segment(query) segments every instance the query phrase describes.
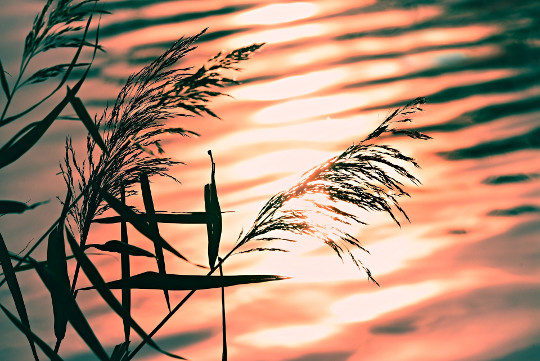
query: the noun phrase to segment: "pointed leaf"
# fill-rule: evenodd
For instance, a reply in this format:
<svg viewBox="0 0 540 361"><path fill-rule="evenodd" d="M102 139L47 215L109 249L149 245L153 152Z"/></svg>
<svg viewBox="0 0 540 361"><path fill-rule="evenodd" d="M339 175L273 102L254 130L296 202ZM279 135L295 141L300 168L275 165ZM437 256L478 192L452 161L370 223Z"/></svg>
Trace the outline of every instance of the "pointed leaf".
<svg viewBox="0 0 540 361"><path fill-rule="evenodd" d="M214 268L219 251L219 247L222 230L222 222L221 211L217 195L217 191L215 181L215 163L214 163L211 151L207 151L210 156L212 165L211 178L211 183L206 185L204 189L205 208L208 218L207 228L208 242L208 249L209 265L212 270Z"/></svg>
<svg viewBox="0 0 540 361"><path fill-rule="evenodd" d="M155 220L155 209L153 203L151 191L148 177L143 171L140 175L141 188L143 200L147 217L148 224L152 231L157 235L159 235L159 229L156 221ZM167 273L164 258L163 249L158 243L154 243L155 252L158 269L160 274L164 275ZM171 310L169 294L167 289L164 289L164 295L168 309Z"/></svg>
<svg viewBox="0 0 540 361"><path fill-rule="evenodd" d="M0 61L0 82L5 94L6 94L6 98L9 99L10 97L9 85L6 78L5 73L6 73L3 67L1 60Z"/></svg>
<svg viewBox="0 0 540 361"><path fill-rule="evenodd" d="M31 209L48 202L40 202L29 205L25 203L16 201L6 200L0 200L0 215L6 214L19 213L19 214Z"/></svg>
<svg viewBox="0 0 540 361"><path fill-rule="evenodd" d="M26 328L30 329L30 324L23 298L11 261L7 247L1 234L0 235L0 263L4 272L6 280L18 313L22 323ZM27 338L35 360L39 360L33 338L27 335Z"/></svg>
<svg viewBox="0 0 540 361"><path fill-rule="evenodd" d="M153 258L156 257L152 253L141 248L116 240L112 240L102 244L86 244L85 248L93 247L102 251L119 253L123 255L124 254L135 256L141 256Z"/></svg>
<svg viewBox="0 0 540 361"><path fill-rule="evenodd" d="M109 152L103 140L95 123L91 118L86 108L79 97L74 97L69 100L78 117L83 123L91 136L96 143L102 150L105 154L109 155Z"/></svg>
<svg viewBox="0 0 540 361"><path fill-rule="evenodd" d="M151 289L160 290L164 289L175 290L194 290L218 288L246 284L266 282L280 280L290 278L274 275L248 275L226 276L183 275L171 274L162 275L156 272L145 272L130 277L128 281L117 280L106 283L106 286L110 289L119 289L123 287L128 287L132 289ZM92 289L95 287L87 287L80 290Z"/></svg>
<svg viewBox="0 0 540 361"><path fill-rule="evenodd" d="M188 224L208 224L208 218L206 212L183 212L181 213L156 213L154 217L155 217L156 222L161 223ZM97 218L92 221L96 223L107 224L120 223L122 220L122 216L113 216L109 217ZM142 214L135 213L135 217L140 219L141 223L142 222L147 219L146 213L140 213Z"/></svg>
<svg viewBox="0 0 540 361"><path fill-rule="evenodd" d="M80 88L82 81L76 84L73 90L67 92L66 96L60 102L48 115L35 126L21 137L15 142L1 148L0 149L0 169L15 161L33 147L43 135L63 110L70 100Z"/></svg>
<svg viewBox="0 0 540 361"><path fill-rule="evenodd" d="M73 252L87 277L93 286L104 300L120 317L129 321L131 328L137 332L148 344L158 351L171 357L179 359L184 359L184 358L165 351L160 348L145 332L133 319L130 315L125 315L122 306L107 287L105 282L97 269L94 265L81 249L71 232L66 228L67 239Z"/></svg>
<svg viewBox="0 0 540 361"><path fill-rule="evenodd" d="M58 282L62 283L69 289L69 280L66 257L65 244L63 232L63 221L50 233L47 248L47 267L56 277ZM57 342L63 339L65 336L68 318L65 310L66 306L63 298L56 293L51 294L54 320L54 332L57 339Z"/></svg>
<svg viewBox="0 0 540 361"><path fill-rule="evenodd" d="M57 278L59 282L63 283L69 289L69 278L67 266L67 261L63 231L66 216L68 212L72 194L69 189L63 204L63 208L56 228L50 233L47 248L47 267ZM51 294L53 308L54 322L54 331L57 339L57 343L64 339L68 320L63 299L55 294Z"/></svg>
<svg viewBox="0 0 540 361"><path fill-rule="evenodd" d="M189 260L177 251L166 241L158 234L157 236L146 222L145 222L131 209L122 203L109 193L101 188L99 191L101 195L108 204L113 209L143 235L178 257L186 261L191 263ZM201 267L203 266L197 265L195 265Z"/></svg>
<svg viewBox="0 0 540 361"><path fill-rule="evenodd" d="M62 282L47 268L37 262L33 261L36 271L51 294L51 298L61 299L64 306L64 311L67 315L69 321L75 330L100 360L105 361L109 361L109 358L103 347L95 335L93 331L70 291L69 286L67 286Z"/></svg>
<svg viewBox="0 0 540 361"><path fill-rule="evenodd" d="M2 310L14 325L25 334L27 338L32 339L42 350L49 359L53 361L63 361L63 359L48 346L48 344L35 334L2 305L0 307Z"/></svg>

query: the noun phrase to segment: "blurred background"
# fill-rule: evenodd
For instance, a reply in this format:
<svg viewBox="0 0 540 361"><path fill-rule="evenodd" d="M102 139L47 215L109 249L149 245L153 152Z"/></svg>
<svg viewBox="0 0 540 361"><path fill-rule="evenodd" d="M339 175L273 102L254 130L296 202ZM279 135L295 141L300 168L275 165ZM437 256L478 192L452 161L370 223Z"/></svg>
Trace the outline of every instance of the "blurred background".
<svg viewBox="0 0 540 361"><path fill-rule="evenodd" d="M264 41L266 45L250 60L241 64L243 71L236 76L243 84L225 89L233 97L220 97L211 108L222 118L181 118L173 123L202 134L200 138L172 138L164 144L167 155L186 163L171 170L182 184L166 179L152 179L152 189L157 211L204 211L203 188L210 176L209 148L215 156L218 193L224 217L221 255L232 248L242 228L247 229L268 197L294 184L305 170L339 153L371 132L394 108L422 95L429 99L424 112L414 115L414 126L435 138L427 142L394 136L383 140L417 159L423 168L414 171L424 185L407 185L412 198L401 201L411 220L400 228L385 214L370 214L356 234L371 254L359 254L381 286L368 282L366 275L321 243L304 242L288 245L290 253L250 253L231 257L223 267L226 274L279 274L293 279L270 283L226 288L229 356L230 361L276 360L291 361L527 361L540 359L540 82L540 4L533 1L482 0L354 1L141 1L100 1L112 14L100 18L100 41L107 53L99 53L79 96L92 112L99 114L112 103L128 75L152 61L177 39L210 28L180 65L197 67L217 53ZM60 208L57 198L66 194L57 164L64 158L64 138L71 134L76 146L84 143L85 131L79 122L57 121L40 142L20 160L0 171L0 199L48 203L24 214L0 217L0 229L10 250L21 251L40 236L56 218ZM221 353L220 292L200 290L155 337L159 345L194 361L217 360ZM0 13L0 56L6 71L16 75L24 41L42 2L3 0ZM77 297L102 343L109 349L123 340L121 320L91 291L84 291ZM34 330L53 345L50 297L31 272L23 272L20 279ZM206 263L206 227L194 225L164 226L160 228L165 238L195 262ZM148 332L168 312L161 291L135 291L134 316ZM31 357L25 337L2 314L0 352L4 360L23 360ZM60 354L67 361L94 360L79 337L70 330ZM120 277L120 257L92 256L95 263L110 280ZM89 241L95 243L119 238L119 226L101 225L92 230ZM197 274L200 270L168 258L168 272ZM136 360L163 360L167 358L147 347ZM14 310L8 288L0 288L0 303ZM0 139L2 145L22 124L2 128ZM26 93L33 98L56 84L52 81ZM144 249L152 246L133 230L130 237ZM155 264L138 260L136 271L155 270ZM173 305L183 297L184 292L172 292ZM12 112L26 108L21 97ZM35 258L45 259L45 250L39 250ZM128 202L142 205L137 196Z"/></svg>

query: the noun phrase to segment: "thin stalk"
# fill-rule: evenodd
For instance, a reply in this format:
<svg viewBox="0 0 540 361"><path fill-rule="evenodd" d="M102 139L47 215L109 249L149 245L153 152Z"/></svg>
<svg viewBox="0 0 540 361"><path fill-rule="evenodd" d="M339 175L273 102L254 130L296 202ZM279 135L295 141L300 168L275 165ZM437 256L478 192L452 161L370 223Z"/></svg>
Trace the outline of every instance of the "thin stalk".
<svg viewBox="0 0 540 361"><path fill-rule="evenodd" d="M131 328L125 317L131 318L131 289L127 287L124 287L121 294L122 306L124 310L125 316L123 320L124 331L125 341L126 345L129 345L130 337L130 332ZM122 279L127 280L130 276L130 263L129 254L126 252L121 254L121 274ZM127 223L124 219L121 223L121 241L127 244L129 243L128 240ZM125 188L123 184L121 184L121 202L126 206L126 195Z"/></svg>
<svg viewBox="0 0 540 361"><path fill-rule="evenodd" d="M223 344L222 357L222 361L227 361L227 349L226 326L225 305L225 287L221 287L221 295L222 317L222 326ZM223 277L222 262L219 262L219 266L220 276ZM218 257L219 261L221 261L221 258L219 258Z"/></svg>

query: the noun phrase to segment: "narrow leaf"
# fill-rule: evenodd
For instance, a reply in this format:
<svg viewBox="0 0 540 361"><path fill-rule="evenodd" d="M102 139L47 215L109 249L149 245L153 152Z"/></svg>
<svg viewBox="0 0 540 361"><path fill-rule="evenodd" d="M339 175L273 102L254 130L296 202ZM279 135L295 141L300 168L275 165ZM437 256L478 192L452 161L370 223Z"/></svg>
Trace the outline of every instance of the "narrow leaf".
<svg viewBox="0 0 540 361"><path fill-rule="evenodd" d="M98 270L80 248L71 232L66 228L67 239L70 245L72 250L88 279L104 300L120 317L129 321L131 328L137 332L143 340L158 351L171 357L179 359L184 359L182 357L172 354L161 349L145 332L133 319L130 315L125 315L122 306L106 285Z"/></svg>
<svg viewBox="0 0 540 361"><path fill-rule="evenodd" d="M22 323L26 328L30 330L30 324L23 298L11 261L7 247L1 234L0 235L0 262L10 291L18 313ZM34 359L39 361L33 338L27 335L27 337Z"/></svg>
<svg viewBox="0 0 540 361"><path fill-rule="evenodd" d="M76 85L73 90L69 90L66 95L54 109L34 127L16 141L8 146L3 146L0 150L0 169L10 164L18 159L35 145L63 110L70 100L80 88L82 81L79 81Z"/></svg>
<svg viewBox="0 0 540 361"><path fill-rule="evenodd" d="M5 74L5 71L2 64L1 59L0 62L0 82L5 94L6 94L6 98L8 99L10 98L10 94L9 87Z"/></svg>
<svg viewBox="0 0 540 361"><path fill-rule="evenodd" d="M15 268L14 266L14 270L16 273L19 272L26 271L35 269L35 265L32 263L28 263ZM45 260L43 261L35 261L38 263L43 266L47 266L47 261ZM11 253L10 255L12 259L16 259L18 260L22 259L22 257L16 256L16 257ZM66 261L70 260L75 258L74 254L66 257ZM104 255L106 254L100 253L87 253L87 255ZM4 273L0 273L1 276Z"/></svg>
<svg viewBox="0 0 540 361"><path fill-rule="evenodd" d="M77 62L82 49L86 42L85 40L93 15L91 14L87 22L83 37L79 46L73 58L62 79L56 88L50 93L45 97L33 105L28 107L23 111L17 114L4 119L0 119L0 126L7 124L27 114L36 108L43 103L58 91L63 85L67 80L73 68ZM96 33L96 37L94 50L90 64L81 78L75 87L80 86L85 79L88 73L95 56L98 47L99 29L99 23Z"/></svg>
<svg viewBox="0 0 540 361"><path fill-rule="evenodd" d="M6 200L0 200L0 215L6 214L19 213L19 214L31 209L48 202L40 202L29 205L25 203L16 201Z"/></svg>
<svg viewBox="0 0 540 361"><path fill-rule="evenodd" d="M79 97L74 97L69 100L78 117L83 123L91 136L96 143L102 150L105 154L109 155L109 152L103 140L95 123L91 118L86 108Z"/></svg>
<svg viewBox="0 0 540 361"><path fill-rule="evenodd" d="M27 338L32 339L41 349L50 360L55 361L63 361L63 359L50 348L47 343L43 341L40 337L35 334L2 305L0 307L2 310L10 320L19 330L25 334Z"/></svg>
<svg viewBox="0 0 540 361"><path fill-rule="evenodd" d="M155 234L146 222L142 221L132 209L123 204L108 192L100 188L99 192L112 209L113 209L143 235L178 257L186 261L191 263L189 260L177 251L166 241L159 235ZM199 265L195 266L204 267Z"/></svg>
<svg viewBox="0 0 540 361"><path fill-rule="evenodd" d="M109 358L103 347L95 335L93 331L70 291L69 286L67 286L62 282L47 268L34 261L34 265L38 274L51 294L51 298L61 298L64 306L65 306L64 311L73 327L83 340L100 360L109 361Z"/></svg>
<svg viewBox="0 0 540 361"><path fill-rule="evenodd" d="M47 267L57 278L59 282L63 283L69 289L69 279L67 265L67 261L63 231L65 221L71 200L71 191L68 191L57 227L50 233L47 248ZM65 310L66 305L63 298L56 294L51 294L53 308L54 322L54 330L58 346L60 342L65 336L68 319Z"/></svg>
<svg viewBox="0 0 540 361"><path fill-rule="evenodd" d="M125 254L133 256L141 256L153 258L156 257L152 253L141 248L132 245L126 244L128 243L116 240L112 240L102 244L88 244L84 247L87 248L93 247L102 251L119 253L123 255Z"/></svg>
<svg viewBox="0 0 540 361"><path fill-rule="evenodd" d="M154 217L155 217L156 222L161 223L188 224L208 224L208 218L206 212L184 212L182 213L156 213ZM97 218L92 221L96 223L107 224L120 223L122 220L122 216L113 216L109 217ZM144 222L147 218L146 213L138 214L136 212L134 217L139 218L140 222Z"/></svg>
<svg viewBox="0 0 540 361"><path fill-rule="evenodd" d="M222 223L221 210L217 196L217 192L215 180L215 163L214 163L211 151L207 151L210 156L212 165L211 178L211 183L206 185L204 189L205 204L205 208L208 218L207 228L208 242L208 249L209 265L212 270L215 266L215 263L218 256L222 229Z"/></svg>
<svg viewBox="0 0 540 361"><path fill-rule="evenodd" d="M140 175L141 188L143 200L145 206L145 210L147 215L147 221L149 226L154 233L154 234L159 235L159 230L157 222L155 220L155 209L153 203L151 191L148 177L146 173L142 172ZM164 275L167 273L165 263L163 249L158 243L154 243L155 252L158 269L160 274ZM164 289L164 295L168 309L171 310L169 294L167 289Z"/></svg>
<svg viewBox="0 0 540 361"><path fill-rule="evenodd" d="M171 274L162 275L156 272L146 272L132 276L127 281L117 280L106 283L106 286L110 289L119 289L123 287L128 287L132 289L151 289L160 290L164 289L173 290L194 290L209 289L233 286L243 284L248 284L266 282L280 280L290 278L274 275L248 275L226 276L183 275ZM95 287L87 287L80 290L92 289Z"/></svg>
<svg viewBox="0 0 540 361"><path fill-rule="evenodd" d="M63 221L61 226L60 224L50 233L47 248L47 267L56 277L58 282L62 283L69 288L69 278L67 268L65 245L63 230ZM65 337L67 322L67 315L65 312L66 306L63 298L59 294L55 293L51 294L54 319L54 332L58 342Z"/></svg>

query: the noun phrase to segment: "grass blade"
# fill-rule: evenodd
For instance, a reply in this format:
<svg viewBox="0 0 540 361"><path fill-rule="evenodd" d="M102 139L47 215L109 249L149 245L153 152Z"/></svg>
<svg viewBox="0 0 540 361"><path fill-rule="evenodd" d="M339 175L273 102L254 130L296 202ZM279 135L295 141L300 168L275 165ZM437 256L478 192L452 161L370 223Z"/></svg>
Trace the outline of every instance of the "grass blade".
<svg viewBox="0 0 540 361"><path fill-rule="evenodd" d="M30 324L23 298L11 261L7 247L1 234L0 235L0 261L7 283L20 318L23 325L30 330ZM39 361L33 338L27 335L27 337L34 359Z"/></svg>
<svg viewBox="0 0 540 361"><path fill-rule="evenodd" d="M77 115L87 129L92 138L105 154L110 155L106 145L102 138L96 125L90 116L86 108L79 97L74 97L70 99L70 102Z"/></svg>
<svg viewBox="0 0 540 361"><path fill-rule="evenodd" d="M110 361L108 356L103 347L95 335L93 331L70 291L69 286L67 286L62 282L47 268L37 262L33 261L36 271L51 294L51 297L62 301L64 311L67 315L70 323L76 331L98 358L99 360L106 361Z"/></svg>
<svg viewBox="0 0 540 361"><path fill-rule="evenodd" d="M52 124L78 90L82 84L82 81L75 86L73 90L68 90L66 95L54 109L42 120L22 137L8 147L4 146L0 149L0 169L10 164L18 159L36 144L38 141Z"/></svg>
<svg viewBox="0 0 540 361"><path fill-rule="evenodd" d="M19 330L25 334L27 338L32 339L41 349L50 360L55 361L63 361L62 358L57 355L48 345L48 344L35 334L2 305L0 307L2 310L10 320Z"/></svg>
<svg viewBox="0 0 540 361"><path fill-rule="evenodd" d="M158 234L156 235L146 222L141 219L134 211L125 205L105 190L101 189L99 191L104 200L108 203L111 208L115 210L118 214L142 234L165 249L172 253L179 258L191 263L189 260L177 251L166 241ZM199 267L203 267L205 266L195 265Z"/></svg>
<svg viewBox="0 0 540 361"><path fill-rule="evenodd" d="M207 228L208 242L208 251L209 265L212 270L215 266L215 263L218 256L222 229L222 222L221 211L217 195L217 192L215 180L215 163L214 163L211 151L207 151L210 156L212 165L211 178L211 183L205 185L204 192L205 204L205 208L208 218Z"/></svg>
<svg viewBox="0 0 540 361"><path fill-rule="evenodd" d="M93 247L102 251L120 253L121 255L142 256L146 257L155 258L155 255L150 252L138 247L131 245L127 244L127 242L115 240L111 240L103 244L86 244L85 248Z"/></svg>
<svg viewBox="0 0 540 361"><path fill-rule="evenodd" d="M67 261L63 229L71 198L71 192L68 190L64 203L60 219L56 228L50 233L47 248L47 267L65 287L69 288L69 278L67 266ZM57 353L61 341L65 336L68 320L63 299L56 294L51 294L53 308L54 322L54 332L57 339L55 350Z"/></svg>
<svg viewBox="0 0 540 361"><path fill-rule="evenodd" d="M16 273L19 272L31 270L35 269L35 268L34 264L30 263L23 265L22 265L16 268L18 269L13 268ZM47 265L47 261L46 260L44 261L35 261L38 263L42 265L42 266L46 266ZM73 259L74 257L72 254L71 256L67 256L66 259L67 260ZM0 273L0 275L3 275L3 273ZM12 256L12 255L13 254L9 255Z"/></svg>
<svg viewBox="0 0 540 361"><path fill-rule="evenodd" d="M259 283L287 279L289 278L275 275L247 275L225 276L184 275L170 274L163 275L156 272L145 272L140 274L132 276L127 281L121 280L112 281L105 284L110 289L119 289L126 287L133 289L149 289L160 290L164 289L173 290L194 290L209 289L227 287L243 284ZM79 290L84 290L92 289L95 287L86 287Z"/></svg>
<svg viewBox="0 0 540 361"><path fill-rule="evenodd" d="M61 226L59 225L50 233L47 248L47 262L46 264L49 270L57 277L58 281L65 285L67 287L69 287L69 278L67 270L67 266L64 235L63 234L63 221ZM64 299L55 293L51 294L54 320L54 332L57 339L57 346L65 336L68 319L65 310Z"/></svg>
<svg viewBox="0 0 540 361"><path fill-rule="evenodd" d="M37 143L38 141L61 113L65 107L77 93L85 80L87 76L96 53L97 47L98 35L96 35L96 43L90 64L86 69L82 76L72 89L68 89L66 96L59 102L48 115L29 131L22 136L14 143L8 141L9 146L3 146L0 150L0 169L10 164L18 159ZM30 111L35 107L30 107L24 112L4 120L0 125L5 125ZM51 94L35 105L36 107L59 89L60 84ZM86 36L91 19L90 15L85 32ZM61 84L67 79L67 73L66 74ZM73 67L72 65L68 70L69 73ZM81 51L78 50L76 58ZM74 57L73 65L76 60Z"/></svg>
<svg viewBox="0 0 540 361"><path fill-rule="evenodd" d="M19 214L32 209L42 204L47 203L45 202L40 202L29 205L25 203L16 201L8 200L0 200L0 215L17 213Z"/></svg>
<svg viewBox="0 0 540 361"><path fill-rule="evenodd" d="M149 226L156 235L159 235L159 230L157 222L155 220L155 209L153 203L149 181L147 174L141 172L140 179L142 195L147 217L147 221ZM164 257L163 249L158 243L154 243L155 252L158 269L159 273L163 275L167 274ZM164 289L164 295L169 312L171 310L169 294L167 289Z"/></svg>
<svg viewBox="0 0 540 361"><path fill-rule="evenodd" d="M158 351L173 358L184 359L184 358L165 351L160 348L144 331L133 319L130 315L124 314L123 307L109 289L99 272L90 260L80 248L71 232L66 228L67 239L71 247L73 252L87 277L97 291L104 300L120 317L129 321L130 327L138 333L142 339Z"/></svg>
<svg viewBox="0 0 540 361"><path fill-rule="evenodd" d="M181 213L156 213L154 217L157 223L163 223L186 224L208 224L207 212L183 212ZM95 223L108 224L119 223L123 220L121 216L113 216L109 217L96 218L92 221ZM142 221L148 218L145 212L140 214L135 214L135 217L137 217Z"/></svg>
<svg viewBox="0 0 540 361"><path fill-rule="evenodd" d="M125 315L131 318L131 290L126 287L122 289L121 299L122 303L122 307ZM121 275L122 279L128 279L130 276L130 253L121 253ZM121 345L125 345L125 350L122 354L122 358L128 351L128 348L130 340L130 334L131 328L127 319L123 317L123 326L124 330L125 342ZM127 222L122 220L121 225L121 241L123 245L128 245L129 241L128 242ZM121 184L121 202L126 206L125 192L125 188L123 184Z"/></svg>
<svg viewBox="0 0 540 361"><path fill-rule="evenodd" d="M9 100L10 96L9 86L5 75L5 71L2 64L1 59L0 62L0 82L3 89L6 95L7 100L8 98Z"/></svg>

